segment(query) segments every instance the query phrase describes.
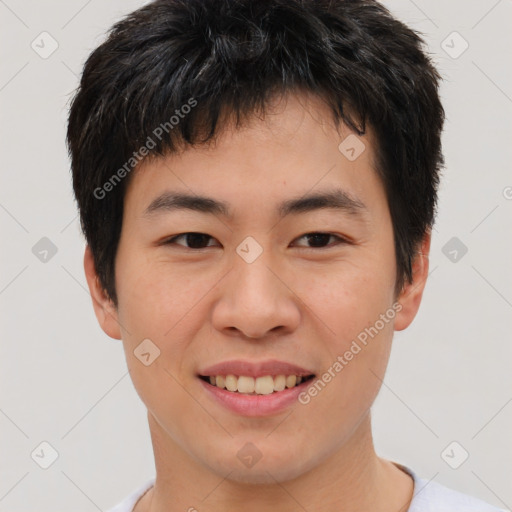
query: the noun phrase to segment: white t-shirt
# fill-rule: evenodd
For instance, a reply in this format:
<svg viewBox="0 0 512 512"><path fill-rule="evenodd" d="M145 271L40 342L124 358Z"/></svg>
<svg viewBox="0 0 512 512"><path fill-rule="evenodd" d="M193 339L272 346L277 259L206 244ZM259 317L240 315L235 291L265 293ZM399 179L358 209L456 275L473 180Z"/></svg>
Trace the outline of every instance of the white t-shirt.
<svg viewBox="0 0 512 512"><path fill-rule="evenodd" d="M466 494L450 489L435 482L418 477L412 470L407 467L393 461L394 464L413 477L414 483L414 488L413 497L409 508L407 512L508 512L504 509L497 508L481 500ZM137 502L154 484L155 478L153 477L135 491L125 498L121 503L106 512L132 512L134 507Z"/></svg>

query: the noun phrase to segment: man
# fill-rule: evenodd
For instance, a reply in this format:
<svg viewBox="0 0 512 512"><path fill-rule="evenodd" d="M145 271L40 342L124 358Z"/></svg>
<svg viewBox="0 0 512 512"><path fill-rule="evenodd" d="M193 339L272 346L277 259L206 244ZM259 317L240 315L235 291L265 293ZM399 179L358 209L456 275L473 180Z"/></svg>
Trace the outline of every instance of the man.
<svg viewBox="0 0 512 512"><path fill-rule="evenodd" d="M444 114L438 95L438 74L422 48L422 40L375 1L309 0L156 0L114 25L107 40L90 55L70 111L68 133L74 189L87 242L84 265L96 315L107 336L122 340L132 381L147 409L157 475L112 510L120 512L315 510L346 512L494 511L499 509L419 477L411 468L377 457L372 440L370 411L384 378L394 331L407 328L417 313L428 273L428 256L442 163L441 136Z"/></svg>

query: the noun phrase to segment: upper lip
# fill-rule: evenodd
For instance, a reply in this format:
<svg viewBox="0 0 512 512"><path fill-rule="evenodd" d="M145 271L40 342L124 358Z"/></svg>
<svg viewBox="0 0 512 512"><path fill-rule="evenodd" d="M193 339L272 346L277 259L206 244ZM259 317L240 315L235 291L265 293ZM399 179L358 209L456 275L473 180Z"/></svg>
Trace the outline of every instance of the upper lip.
<svg viewBox="0 0 512 512"><path fill-rule="evenodd" d="M314 372L294 364L274 359L256 362L244 360L231 360L218 363L200 370L198 372L200 376L234 375L239 376L251 376L255 378L267 375L286 375L308 376L314 374Z"/></svg>

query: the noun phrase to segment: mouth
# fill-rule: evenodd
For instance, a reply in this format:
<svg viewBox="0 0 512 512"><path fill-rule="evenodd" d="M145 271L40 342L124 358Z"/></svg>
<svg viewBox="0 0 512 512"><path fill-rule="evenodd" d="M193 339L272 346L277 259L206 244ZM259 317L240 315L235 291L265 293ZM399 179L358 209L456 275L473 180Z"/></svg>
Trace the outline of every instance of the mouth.
<svg viewBox="0 0 512 512"><path fill-rule="evenodd" d="M239 375L229 374L227 375L198 375L198 377L210 386L216 388L233 393L252 396L259 395L275 395L292 388L301 387L314 378L315 374L303 375L297 375L293 374L287 375L282 374L276 375L264 375L256 377L245 375Z"/></svg>
<svg viewBox="0 0 512 512"><path fill-rule="evenodd" d="M289 407L297 403L300 395L310 384L315 375L311 370L283 360L271 359L256 361L242 360L238 359L221 362L208 367L199 369L196 375L207 397L231 412L242 416L267 416L282 413Z"/></svg>

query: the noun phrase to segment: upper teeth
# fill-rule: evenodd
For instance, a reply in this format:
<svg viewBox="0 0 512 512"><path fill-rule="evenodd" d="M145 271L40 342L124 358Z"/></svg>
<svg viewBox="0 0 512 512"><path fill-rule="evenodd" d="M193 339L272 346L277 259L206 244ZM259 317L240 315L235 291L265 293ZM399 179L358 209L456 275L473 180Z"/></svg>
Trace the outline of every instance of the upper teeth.
<svg viewBox="0 0 512 512"><path fill-rule="evenodd" d="M284 375L270 376L270 375L254 378L250 376L237 376L231 374L224 376L219 375L209 377L210 384L214 385L220 388L225 388L230 391L237 391L243 393L270 394L276 391L281 391L287 388L291 388L299 384L302 380L302 376L290 375L286 376Z"/></svg>

